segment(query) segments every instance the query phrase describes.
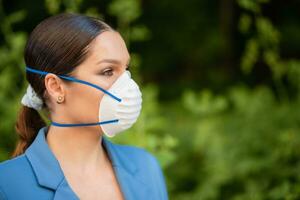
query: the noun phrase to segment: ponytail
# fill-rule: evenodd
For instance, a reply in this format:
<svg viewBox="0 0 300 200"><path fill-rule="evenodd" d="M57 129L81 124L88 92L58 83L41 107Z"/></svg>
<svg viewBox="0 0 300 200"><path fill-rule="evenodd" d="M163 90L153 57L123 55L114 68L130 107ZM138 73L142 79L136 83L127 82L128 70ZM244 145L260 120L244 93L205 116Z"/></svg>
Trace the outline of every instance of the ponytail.
<svg viewBox="0 0 300 200"><path fill-rule="evenodd" d="M16 147L11 157L15 157L20 155L24 153L25 151L31 144L34 140L40 128L41 128L47 125L46 124L42 117L40 115L35 109L22 105L22 106L19 112L17 121L15 127L17 133L19 137L19 139L17 142Z"/></svg>

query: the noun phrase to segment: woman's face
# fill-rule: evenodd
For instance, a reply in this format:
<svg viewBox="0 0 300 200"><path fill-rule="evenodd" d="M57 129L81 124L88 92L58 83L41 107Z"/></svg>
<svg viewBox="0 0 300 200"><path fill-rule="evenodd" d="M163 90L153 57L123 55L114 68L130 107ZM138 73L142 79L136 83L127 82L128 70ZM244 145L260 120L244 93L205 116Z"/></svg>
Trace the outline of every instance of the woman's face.
<svg viewBox="0 0 300 200"><path fill-rule="evenodd" d="M97 36L90 46L89 54L85 61L72 72L72 76L77 78L97 85L107 90L108 90L120 75L128 68L130 57L124 41L118 32L112 31L106 31ZM99 104L104 94L102 91L87 85L74 82L66 84L62 81L63 89L65 100L62 104L53 103L55 115L51 115L51 119L59 123L93 123L98 121ZM101 129L100 126L94 126L94 128ZM54 96L54 102L57 100Z"/></svg>

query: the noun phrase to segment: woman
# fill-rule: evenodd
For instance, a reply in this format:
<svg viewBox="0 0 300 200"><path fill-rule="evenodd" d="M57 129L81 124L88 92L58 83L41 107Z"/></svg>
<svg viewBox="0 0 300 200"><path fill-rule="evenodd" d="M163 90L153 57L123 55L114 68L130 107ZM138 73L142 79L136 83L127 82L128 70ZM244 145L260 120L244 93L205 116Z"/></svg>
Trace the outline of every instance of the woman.
<svg viewBox="0 0 300 200"><path fill-rule="evenodd" d="M98 19L78 14L60 14L49 18L40 23L32 32L27 42L25 49L26 77L29 83L26 94L22 98L22 106L16 126L20 138L12 159L0 163L0 199L45 199L68 200L74 199L93 200L97 199L106 200L164 200L168 198L164 177L156 158L146 151L140 148L114 144L102 136L112 137L132 126L138 118L141 108L142 96L138 86L131 78L128 69L130 57L124 41L120 35L108 25ZM42 109L46 109L51 123L48 127L37 112Z"/></svg>

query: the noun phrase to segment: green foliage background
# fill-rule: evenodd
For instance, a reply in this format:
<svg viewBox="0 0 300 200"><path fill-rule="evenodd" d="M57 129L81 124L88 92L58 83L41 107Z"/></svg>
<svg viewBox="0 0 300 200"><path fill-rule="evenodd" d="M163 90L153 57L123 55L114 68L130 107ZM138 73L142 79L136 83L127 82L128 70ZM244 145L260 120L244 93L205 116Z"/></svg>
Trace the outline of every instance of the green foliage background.
<svg viewBox="0 0 300 200"><path fill-rule="evenodd" d="M27 85L23 57L23 49L28 35L39 22L48 16L62 12L76 12L99 17L120 31L126 41L132 57L132 72L142 87L143 97L143 109L140 117L135 125L125 133L113 139L116 143L124 143L143 147L157 156L163 168L167 183L170 199L178 200L241 199L300 199L300 95L300 65L299 54L300 46L299 1L244 0L202 1L195 0L183 1L97 0L80 0L0 1L0 160L8 159L15 145L16 137L14 126L21 99Z"/></svg>

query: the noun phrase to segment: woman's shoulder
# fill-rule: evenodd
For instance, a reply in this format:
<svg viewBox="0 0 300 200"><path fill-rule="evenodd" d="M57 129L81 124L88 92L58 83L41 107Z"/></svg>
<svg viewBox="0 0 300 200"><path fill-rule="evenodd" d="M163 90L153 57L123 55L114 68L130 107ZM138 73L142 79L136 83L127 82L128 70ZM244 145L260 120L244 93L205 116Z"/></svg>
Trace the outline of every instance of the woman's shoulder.
<svg viewBox="0 0 300 200"><path fill-rule="evenodd" d="M161 167L157 158L150 152L143 148L139 147L121 144L112 144L115 153L118 160L121 160L122 164L121 165L125 166L129 165L128 169L129 168L133 168L137 170L131 170L136 171L134 175L144 183L151 186L152 190L152 195L155 196L155 199L162 199L167 200L168 198L167 189L164 175Z"/></svg>
<svg viewBox="0 0 300 200"><path fill-rule="evenodd" d="M21 168L23 173L24 172L23 170L27 168L25 167L29 167L29 164L24 153L20 155L13 158L8 159L1 162L0 163L0 180L4 180L2 178L6 176L17 175Z"/></svg>
<svg viewBox="0 0 300 200"><path fill-rule="evenodd" d="M26 154L22 154L18 156L4 161L0 162L0 186L4 184L3 182L4 180L6 185L10 182L15 182L16 179L21 180L27 179L29 178L33 178L34 176L33 172L32 172L30 164L27 159L25 155Z"/></svg>
<svg viewBox="0 0 300 200"><path fill-rule="evenodd" d="M134 172L137 168L138 169L140 176L144 176L145 179L148 179L155 174L161 176L162 172L158 159L149 151L141 147L129 145L121 144L117 144L112 142L105 139L105 142L108 148L108 149L110 156L114 163L122 166Z"/></svg>
<svg viewBox="0 0 300 200"><path fill-rule="evenodd" d="M0 162L0 199L7 199L3 197L5 193L4 194L4 190L7 194L10 193L14 193L14 189L18 188L20 191L23 190L28 190L30 186L33 187L35 183L36 185L35 178L35 177L30 165L25 155L26 154L23 154L16 157Z"/></svg>
<svg viewBox="0 0 300 200"><path fill-rule="evenodd" d="M112 143L114 150L118 156L119 157L126 159L128 159L132 162L137 165L141 165L145 167L145 165L151 167L159 167L159 163L156 157L149 151L141 147L131 145L119 144Z"/></svg>
<svg viewBox="0 0 300 200"><path fill-rule="evenodd" d="M25 196L31 199L37 199L37 197L41 197L40 199L47 197L52 193L44 188L41 194L41 188L37 183L35 174L29 161L25 153L16 157L0 162L0 199L24 199Z"/></svg>

